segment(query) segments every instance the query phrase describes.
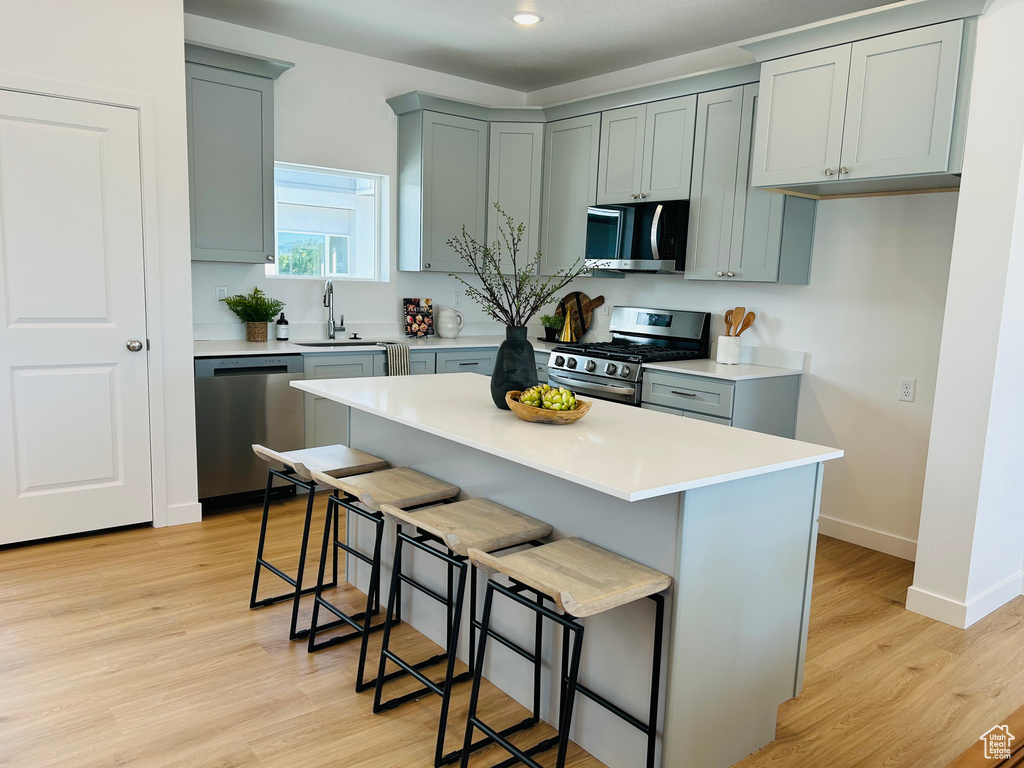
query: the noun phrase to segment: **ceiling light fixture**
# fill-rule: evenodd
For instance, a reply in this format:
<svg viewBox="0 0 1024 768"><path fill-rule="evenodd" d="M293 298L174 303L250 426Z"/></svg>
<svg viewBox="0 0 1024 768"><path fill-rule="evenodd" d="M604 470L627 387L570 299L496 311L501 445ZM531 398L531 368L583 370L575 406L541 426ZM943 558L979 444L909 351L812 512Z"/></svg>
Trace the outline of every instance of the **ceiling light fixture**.
<svg viewBox="0 0 1024 768"><path fill-rule="evenodd" d="M539 23L542 19L542 17L532 12L519 12L512 15L511 19L518 24L525 26L531 26Z"/></svg>

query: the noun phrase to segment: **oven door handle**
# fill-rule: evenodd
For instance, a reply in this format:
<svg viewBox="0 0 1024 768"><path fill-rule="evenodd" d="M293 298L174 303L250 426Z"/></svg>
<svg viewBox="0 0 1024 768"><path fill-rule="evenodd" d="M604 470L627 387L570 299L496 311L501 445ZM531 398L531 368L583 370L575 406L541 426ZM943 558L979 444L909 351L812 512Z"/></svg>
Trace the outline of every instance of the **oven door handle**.
<svg viewBox="0 0 1024 768"><path fill-rule="evenodd" d="M635 386L615 386L607 385L591 382L581 379L571 377L559 376L549 370L548 378L553 381L560 384L578 384L590 390L598 392L602 392L619 396L628 395L634 395L636 391Z"/></svg>

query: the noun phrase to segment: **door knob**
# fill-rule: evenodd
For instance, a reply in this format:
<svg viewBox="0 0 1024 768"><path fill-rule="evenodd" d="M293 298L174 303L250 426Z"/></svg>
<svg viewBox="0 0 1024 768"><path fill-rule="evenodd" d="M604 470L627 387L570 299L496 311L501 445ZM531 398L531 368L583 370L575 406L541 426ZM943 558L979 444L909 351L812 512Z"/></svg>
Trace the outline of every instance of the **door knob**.
<svg viewBox="0 0 1024 768"><path fill-rule="evenodd" d="M719 271L715 274L719 277L725 277L724 272L720 271Z"/></svg>
<svg viewBox="0 0 1024 768"><path fill-rule="evenodd" d="M848 168L844 166L840 167L839 171L840 175L847 174L850 172L849 168Z"/></svg>
<svg viewBox="0 0 1024 768"><path fill-rule="evenodd" d="M143 342L137 339L129 339L126 343L126 347L129 351L134 352L140 352L143 348Z"/></svg>
<svg viewBox="0 0 1024 768"><path fill-rule="evenodd" d="M830 168L826 168L824 172L826 176L831 176L835 174L834 170Z"/></svg>
<svg viewBox="0 0 1024 768"><path fill-rule="evenodd" d="M730 271L728 273L727 271L727 276L731 278L731 277L735 277L735 273Z"/></svg>
<svg viewBox="0 0 1024 768"><path fill-rule="evenodd" d="M639 199L638 198L637 194L632 194L631 192L630 197L630 199L633 200Z"/></svg>

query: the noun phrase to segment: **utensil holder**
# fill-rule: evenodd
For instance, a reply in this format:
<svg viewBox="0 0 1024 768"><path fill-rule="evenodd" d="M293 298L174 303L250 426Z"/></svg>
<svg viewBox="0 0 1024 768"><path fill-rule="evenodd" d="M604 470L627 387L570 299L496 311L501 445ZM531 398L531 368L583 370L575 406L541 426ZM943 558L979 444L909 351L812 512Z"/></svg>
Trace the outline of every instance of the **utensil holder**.
<svg viewBox="0 0 1024 768"><path fill-rule="evenodd" d="M717 354L716 359L717 363L730 365L740 363L741 340L738 336L719 336L717 344Z"/></svg>

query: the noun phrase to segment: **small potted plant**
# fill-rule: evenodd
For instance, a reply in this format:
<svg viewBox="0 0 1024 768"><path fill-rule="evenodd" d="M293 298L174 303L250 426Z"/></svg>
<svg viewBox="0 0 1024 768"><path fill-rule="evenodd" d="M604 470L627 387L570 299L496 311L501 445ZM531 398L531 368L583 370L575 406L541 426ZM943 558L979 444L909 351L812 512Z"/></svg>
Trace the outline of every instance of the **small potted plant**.
<svg viewBox="0 0 1024 768"><path fill-rule="evenodd" d="M545 334L545 340L549 342L557 342L559 333L564 325L564 318L558 315L542 315L541 321Z"/></svg>
<svg viewBox="0 0 1024 768"><path fill-rule="evenodd" d="M269 297L256 286L251 293L247 295L239 294L222 299L228 306L246 325L246 340L250 342L267 342L268 336L268 324L279 314L285 303Z"/></svg>

